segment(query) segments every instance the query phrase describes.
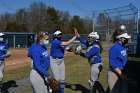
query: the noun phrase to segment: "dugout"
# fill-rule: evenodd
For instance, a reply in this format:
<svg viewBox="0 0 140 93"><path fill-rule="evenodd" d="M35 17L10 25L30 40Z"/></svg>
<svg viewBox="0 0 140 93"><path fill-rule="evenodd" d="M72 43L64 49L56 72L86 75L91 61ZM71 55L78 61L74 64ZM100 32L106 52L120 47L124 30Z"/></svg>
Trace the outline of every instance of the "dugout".
<svg viewBox="0 0 140 93"><path fill-rule="evenodd" d="M4 39L8 44L10 48L26 48L30 47L31 44L35 42L35 38L36 34L34 33L30 33L16 32L3 32L5 35Z"/></svg>

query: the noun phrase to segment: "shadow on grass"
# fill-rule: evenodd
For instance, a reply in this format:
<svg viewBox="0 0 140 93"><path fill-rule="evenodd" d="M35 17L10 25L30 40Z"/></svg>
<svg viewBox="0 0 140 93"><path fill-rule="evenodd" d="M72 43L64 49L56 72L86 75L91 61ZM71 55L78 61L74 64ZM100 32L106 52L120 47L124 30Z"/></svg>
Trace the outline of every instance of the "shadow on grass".
<svg viewBox="0 0 140 93"><path fill-rule="evenodd" d="M140 61L129 60L127 64L126 65L125 72L128 78L128 93L140 93Z"/></svg>
<svg viewBox="0 0 140 93"><path fill-rule="evenodd" d="M70 84L66 83L65 86L67 88L71 89L75 91L81 91L81 93L89 93L89 89L88 89L84 86L83 86L80 84Z"/></svg>
<svg viewBox="0 0 140 93"><path fill-rule="evenodd" d="M4 83L2 83L1 93L9 93L8 89L10 89L12 87L18 87L18 85L16 85L16 81L12 80L8 81Z"/></svg>

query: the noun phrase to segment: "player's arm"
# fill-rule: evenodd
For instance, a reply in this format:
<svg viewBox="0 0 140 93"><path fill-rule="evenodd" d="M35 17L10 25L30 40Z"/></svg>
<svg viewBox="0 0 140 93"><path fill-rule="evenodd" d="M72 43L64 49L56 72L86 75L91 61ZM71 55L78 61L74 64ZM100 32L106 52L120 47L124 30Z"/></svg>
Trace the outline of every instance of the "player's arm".
<svg viewBox="0 0 140 93"><path fill-rule="evenodd" d="M118 76L125 78L124 72L123 74L122 71L116 66L117 62L116 56L117 58L117 52L115 51L118 51L114 48L111 48L109 52L109 63L110 67L114 70L117 75L118 73Z"/></svg>
<svg viewBox="0 0 140 93"><path fill-rule="evenodd" d="M7 52L4 56L4 58L7 58L11 56L11 54L10 50L7 50Z"/></svg>
<svg viewBox="0 0 140 93"><path fill-rule="evenodd" d="M73 52L73 50L72 46L65 46L65 50L69 52Z"/></svg>
<svg viewBox="0 0 140 93"><path fill-rule="evenodd" d="M61 46L67 46L73 43L74 42L78 35L77 29L74 28L75 34L75 36L68 41L67 42L63 42L62 41Z"/></svg>
<svg viewBox="0 0 140 93"><path fill-rule="evenodd" d="M85 58L85 54L87 54L81 51L80 56L83 56L81 57Z"/></svg>
<svg viewBox="0 0 140 93"><path fill-rule="evenodd" d="M81 52L80 56L84 57L85 58L90 58L90 57L95 55L95 52L96 54L99 50L99 48L95 47L93 47L86 53Z"/></svg>
<svg viewBox="0 0 140 93"><path fill-rule="evenodd" d="M87 45L87 43L88 41L84 38L80 36L81 37L78 37L79 40L82 44Z"/></svg>
<svg viewBox="0 0 140 93"><path fill-rule="evenodd" d="M79 33L78 34L78 30L77 33L76 33L79 41L83 44L88 45L88 41L83 37L81 37Z"/></svg>
<svg viewBox="0 0 140 93"><path fill-rule="evenodd" d="M111 68L111 69L115 70L117 68L117 64L116 66L117 62L116 62L117 58L116 60L117 55L116 51L117 51L113 46L109 51L109 64ZM121 71L117 70L116 70L116 73L120 74L118 73Z"/></svg>
<svg viewBox="0 0 140 93"><path fill-rule="evenodd" d="M35 66L35 69L41 73L46 77L50 77L50 74L46 71L47 70L43 68L40 61L40 53L36 51L31 52L33 53L32 57L34 66ZM49 68L49 65L48 66Z"/></svg>
<svg viewBox="0 0 140 93"><path fill-rule="evenodd" d="M66 42L62 42L61 45L62 46L67 46L71 44L75 41L76 37L75 35L74 37L70 39L70 40Z"/></svg>
<svg viewBox="0 0 140 93"><path fill-rule="evenodd" d="M5 55L2 56L5 58L7 58L11 56L11 52L10 51L7 43L5 43L5 47L6 51Z"/></svg>

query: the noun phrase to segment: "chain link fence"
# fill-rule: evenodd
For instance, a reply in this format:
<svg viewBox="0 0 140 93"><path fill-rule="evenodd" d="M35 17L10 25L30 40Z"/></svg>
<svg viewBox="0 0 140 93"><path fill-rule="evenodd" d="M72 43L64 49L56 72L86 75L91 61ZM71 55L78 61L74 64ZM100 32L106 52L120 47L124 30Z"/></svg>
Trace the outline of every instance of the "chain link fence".
<svg viewBox="0 0 140 93"><path fill-rule="evenodd" d="M131 53L136 53L137 38L138 28L138 14L139 14L138 10L134 5L130 3L129 5L124 6L116 8L103 10L93 11L93 23L94 31L98 32L100 35L102 41L104 41L104 46L105 48L109 48L112 44L110 40L111 40L111 36L115 29L119 27L119 26L123 24L124 25L125 25L127 29L127 33L131 35L132 39L131 37L131 42L128 46L128 51L129 49Z"/></svg>

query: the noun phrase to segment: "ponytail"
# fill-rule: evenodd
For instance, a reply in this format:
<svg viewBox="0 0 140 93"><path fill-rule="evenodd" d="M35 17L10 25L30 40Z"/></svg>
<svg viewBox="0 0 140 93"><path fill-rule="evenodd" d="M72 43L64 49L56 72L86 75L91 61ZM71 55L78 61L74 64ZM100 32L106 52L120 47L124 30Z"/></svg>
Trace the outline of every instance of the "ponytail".
<svg viewBox="0 0 140 93"><path fill-rule="evenodd" d="M96 43L99 45L100 49L100 53L102 53L103 49L102 45L100 40L96 40Z"/></svg>

